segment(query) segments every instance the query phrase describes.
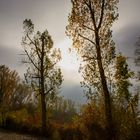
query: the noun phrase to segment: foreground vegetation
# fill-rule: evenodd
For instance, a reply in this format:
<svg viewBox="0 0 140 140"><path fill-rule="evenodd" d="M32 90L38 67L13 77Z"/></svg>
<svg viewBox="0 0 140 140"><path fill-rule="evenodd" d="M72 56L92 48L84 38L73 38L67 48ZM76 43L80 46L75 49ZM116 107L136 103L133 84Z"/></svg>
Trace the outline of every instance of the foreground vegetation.
<svg viewBox="0 0 140 140"><path fill-rule="evenodd" d="M94 139L100 140L107 139L106 129L105 125L104 104L102 95L95 94L94 96L88 91L87 96L88 100L87 104L81 106L77 106L73 101L65 99L57 95L53 99L47 106L47 110L46 114L47 118L47 122L46 124L47 128L45 132L45 136L55 140L59 139L70 140L87 139L89 140ZM5 94L1 95L0 122L0 126L4 129L21 133L36 135L37 136L42 135L41 123L41 117L40 98L35 96L31 91L32 91L25 82L21 82L21 80L16 72L11 70L5 66L1 66L1 72L0 70L1 80L1 90ZM125 75L121 76L121 70L127 65L125 57L119 55L116 60L116 65L117 69L116 74L119 75L119 79L116 84L120 84L118 87L115 94L111 96L113 112L112 113L114 126L117 139L126 140L126 139L137 140L140 135L140 125L138 103L138 98L139 90L132 93L128 90L126 85L130 85L129 81L126 76L133 74L126 71ZM118 67L122 65L122 63L124 67ZM120 78L123 84L120 83ZM4 79L2 79L3 75ZM7 88L10 87L10 89Z"/></svg>

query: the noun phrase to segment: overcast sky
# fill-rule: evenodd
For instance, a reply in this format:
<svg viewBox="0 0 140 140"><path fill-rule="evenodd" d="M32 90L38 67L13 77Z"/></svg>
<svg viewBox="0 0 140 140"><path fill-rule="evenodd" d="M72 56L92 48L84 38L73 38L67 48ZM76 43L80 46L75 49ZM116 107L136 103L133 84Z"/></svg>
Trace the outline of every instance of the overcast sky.
<svg viewBox="0 0 140 140"><path fill-rule="evenodd" d="M68 23L67 20L68 15L71 9L71 5L70 0L0 0L0 64L4 64L8 65L12 69L16 69L22 76L25 71L25 67L21 64L21 60L19 55L22 49L21 45L21 40L23 33L22 24L24 19L31 18L34 24L36 29L42 31L47 28L54 42L54 47L57 47L61 49L63 58L60 64L64 77L64 81L62 90L62 94L69 98L72 98L79 101L83 101L83 97L82 91L79 83L81 79L80 74L77 73L78 69L77 60L74 54L69 54L68 49L71 45L71 41L66 37L65 32L65 28ZM121 51L129 57L133 57L135 47L134 45L140 35L140 0L120 0L119 7L119 20L114 24L113 29L113 37L117 47L117 51Z"/></svg>

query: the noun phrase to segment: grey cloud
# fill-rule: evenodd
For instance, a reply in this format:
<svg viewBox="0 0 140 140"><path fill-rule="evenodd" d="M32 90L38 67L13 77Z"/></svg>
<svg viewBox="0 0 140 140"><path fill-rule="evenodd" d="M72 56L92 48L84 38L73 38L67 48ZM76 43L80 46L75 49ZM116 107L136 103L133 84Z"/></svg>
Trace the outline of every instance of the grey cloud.
<svg viewBox="0 0 140 140"><path fill-rule="evenodd" d="M33 21L38 30L43 30L47 28L52 36L53 36L54 40L57 42L64 39L65 35L65 28L68 14L70 10L70 1L68 0L58 0L60 1L52 0L1 0L0 3L0 15L1 19L0 24L0 30L4 29L3 28L3 26L5 30L3 32L9 33L8 32L9 26L11 26L15 29L18 28L18 30L12 32L18 34L21 32L22 28L22 23L25 18L31 18ZM8 26L8 29L5 28L7 28Z"/></svg>
<svg viewBox="0 0 140 140"><path fill-rule="evenodd" d="M116 48L117 46L118 51L121 51L129 57L130 57L134 56L134 52L136 47L135 45L138 39L139 36L140 38L140 24L138 25L132 24L134 25L128 26L125 27L115 34L114 35L114 39L116 43Z"/></svg>
<svg viewBox="0 0 140 140"><path fill-rule="evenodd" d="M140 12L140 7L139 9L140 4L140 0L120 0L119 5L119 17L118 21L115 22L113 28L113 37L116 43L117 48L118 46L118 51L122 51L125 55L132 56L134 56L135 43L140 35L140 18L138 18L138 16Z"/></svg>
<svg viewBox="0 0 140 140"><path fill-rule="evenodd" d="M9 65L14 64L15 65L17 58L18 50L17 49L13 47L9 47L0 45L0 63L4 63Z"/></svg>
<svg viewBox="0 0 140 140"><path fill-rule="evenodd" d="M131 24L133 25L128 25L124 27L118 31L114 33L114 37L113 37L116 44L116 48L117 52L120 52L128 58L127 61L131 70L135 71L139 70L139 67L136 67L135 62L135 56L136 42L138 41L138 37L140 37L140 24Z"/></svg>
<svg viewBox="0 0 140 140"><path fill-rule="evenodd" d="M9 67L13 70L14 70L16 69L19 74L23 77L23 73L25 72L25 65L24 67L21 61L21 55L19 55L23 52L22 51L14 47L10 46L6 46L0 45L0 65L5 65Z"/></svg>
<svg viewBox="0 0 140 140"><path fill-rule="evenodd" d="M80 87L80 83L79 85L74 83L75 84L72 83L70 83L66 85L63 85L61 91L61 95L64 95L65 98L71 99L76 102L83 103L87 102L86 101L86 97L85 97L83 92L83 88Z"/></svg>

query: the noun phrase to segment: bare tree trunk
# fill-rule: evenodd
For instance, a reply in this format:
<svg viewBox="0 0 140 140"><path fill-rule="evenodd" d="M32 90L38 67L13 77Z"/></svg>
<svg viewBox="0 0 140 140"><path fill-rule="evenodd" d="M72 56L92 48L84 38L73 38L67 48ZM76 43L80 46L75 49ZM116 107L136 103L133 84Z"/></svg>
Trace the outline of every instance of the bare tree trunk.
<svg viewBox="0 0 140 140"><path fill-rule="evenodd" d="M96 33L95 31L96 45L97 59L99 70L101 81L103 92L104 96L105 110L106 122L107 134L107 138L108 136L107 140L113 140L115 139L114 128L112 116L111 102L110 95L107 85L107 83L104 70L103 67L101 55L100 44L99 36L98 34L98 30Z"/></svg>

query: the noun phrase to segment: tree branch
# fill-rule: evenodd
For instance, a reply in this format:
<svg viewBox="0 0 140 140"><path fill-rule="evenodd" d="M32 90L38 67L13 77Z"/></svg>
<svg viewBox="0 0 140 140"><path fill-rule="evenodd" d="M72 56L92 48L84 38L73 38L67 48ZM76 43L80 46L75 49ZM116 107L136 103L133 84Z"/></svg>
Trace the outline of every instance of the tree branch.
<svg viewBox="0 0 140 140"><path fill-rule="evenodd" d="M56 62L50 66L46 68L45 69L45 73L47 74L44 74L45 78L48 74L49 73L46 73L48 69L54 68L52 67L54 66L58 63Z"/></svg>
<svg viewBox="0 0 140 140"><path fill-rule="evenodd" d="M53 87L51 87L48 91L47 90L45 94L48 94L52 89L53 91Z"/></svg>
<svg viewBox="0 0 140 140"><path fill-rule="evenodd" d="M84 27L92 31L96 31L95 30L85 25L81 25Z"/></svg>
<svg viewBox="0 0 140 140"><path fill-rule="evenodd" d="M101 14L99 24L97 28L100 29L103 19L104 13L105 0L102 0L102 1Z"/></svg>
<svg viewBox="0 0 140 140"><path fill-rule="evenodd" d="M86 37L80 34L78 34L79 36L86 40L90 42L96 46L96 45L93 41Z"/></svg>
<svg viewBox="0 0 140 140"><path fill-rule="evenodd" d="M24 50L27 55L27 56L35 68L39 71L41 71L39 69L30 56L27 50L25 48Z"/></svg>
<svg viewBox="0 0 140 140"><path fill-rule="evenodd" d="M32 63L25 60L20 61L25 64L27 63L30 64L28 63Z"/></svg>
<svg viewBox="0 0 140 140"><path fill-rule="evenodd" d="M92 21L95 31L96 31L97 27L95 19L95 14L94 7L92 8L91 0L89 1L89 5L86 1L87 0L84 1L88 8L90 12Z"/></svg>
<svg viewBox="0 0 140 140"><path fill-rule="evenodd" d="M87 55L83 55L82 57L84 58L84 61L87 61L95 59L94 57L91 57Z"/></svg>
<svg viewBox="0 0 140 140"><path fill-rule="evenodd" d="M39 49L36 44L36 42L35 42L30 38L28 32L26 35L27 37L34 46L35 46L37 54L39 58L40 60L41 58L41 57L39 53Z"/></svg>
<svg viewBox="0 0 140 140"><path fill-rule="evenodd" d="M91 71L95 71L94 70L88 63L88 67Z"/></svg>

